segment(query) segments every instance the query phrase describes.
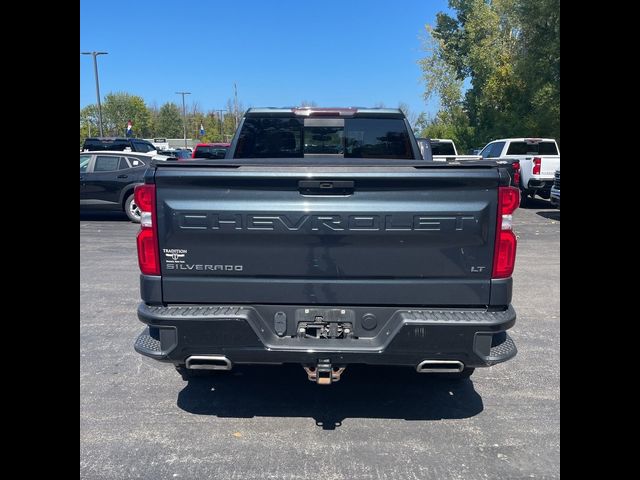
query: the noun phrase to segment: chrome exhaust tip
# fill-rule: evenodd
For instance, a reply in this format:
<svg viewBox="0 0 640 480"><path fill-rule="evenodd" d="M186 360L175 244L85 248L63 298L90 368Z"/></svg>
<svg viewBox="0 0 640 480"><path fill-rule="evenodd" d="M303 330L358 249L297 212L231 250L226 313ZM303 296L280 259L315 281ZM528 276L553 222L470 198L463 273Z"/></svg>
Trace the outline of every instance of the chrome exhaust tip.
<svg viewBox="0 0 640 480"><path fill-rule="evenodd" d="M464 371L464 365L461 361L439 360L424 360L417 365L416 369L418 373L458 373Z"/></svg>
<svg viewBox="0 0 640 480"><path fill-rule="evenodd" d="M232 364L230 360L226 356L206 355L201 355L199 356L191 356L186 359L186 368L189 369L218 370L231 370Z"/></svg>

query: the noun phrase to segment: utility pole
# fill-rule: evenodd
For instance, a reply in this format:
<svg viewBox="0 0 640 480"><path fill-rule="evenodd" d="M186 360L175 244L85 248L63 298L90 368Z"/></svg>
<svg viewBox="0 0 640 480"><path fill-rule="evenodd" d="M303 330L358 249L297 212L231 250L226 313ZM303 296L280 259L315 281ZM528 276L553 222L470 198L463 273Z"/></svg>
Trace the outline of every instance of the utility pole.
<svg viewBox="0 0 640 480"><path fill-rule="evenodd" d="M234 111L235 127L236 131L238 127L238 109L237 90L237 86L235 82L234 83Z"/></svg>
<svg viewBox="0 0 640 480"><path fill-rule="evenodd" d="M92 55L93 59L96 84L97 103L98 107L99 127L100 137L104 136L103 133L103 128L101 108L99 85L98 71L97 64L97 55L105 55L109 52L101 52L93 51L91 52L81 52L82 55Z"/></svg>
<svg viewBox="0 0 640 480"><path fill-rule="evenodd" d="M186 129L186 118L185 99L185 95L192 94L189 92L181 92L183 91L174 93L182 95L183 117L183 131L184 145L185 149L187 148Z"/></svg>

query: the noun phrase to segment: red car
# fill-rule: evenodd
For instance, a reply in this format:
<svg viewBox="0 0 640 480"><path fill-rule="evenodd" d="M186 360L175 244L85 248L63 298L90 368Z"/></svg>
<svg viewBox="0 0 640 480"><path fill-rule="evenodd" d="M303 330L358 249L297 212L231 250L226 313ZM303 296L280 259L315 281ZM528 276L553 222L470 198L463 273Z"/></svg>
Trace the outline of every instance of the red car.
<svg viewBox="0 0 640 480"><path fill-rule="evenodd" d="M195 148L192 153L192 159L199 158L220 159L225 157L226 153L230 146L230 143L199 143Z"/></svg>

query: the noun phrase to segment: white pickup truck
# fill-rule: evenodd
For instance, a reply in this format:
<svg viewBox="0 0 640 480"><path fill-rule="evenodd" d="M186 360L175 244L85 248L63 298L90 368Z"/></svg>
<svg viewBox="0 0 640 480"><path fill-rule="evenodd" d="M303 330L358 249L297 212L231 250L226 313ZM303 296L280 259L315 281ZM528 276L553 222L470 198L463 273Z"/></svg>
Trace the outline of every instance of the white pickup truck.
<svg viewBox="0 0 640 480"><path fill-rule="evenodd" d="M462 161L481 160L481 155L458 155L456 147L452 139L416 138L419 147L424 159L428 159L426 155L427 150L431 148L432 161L453 162Z"/></svg>
<svg viewBox="0 0 640 480"><path fill-rule="evenodd" d="M519 161L520 173L521 207L525 207L530 200L534 198L536 194L545 199L549 199L551 188L553 184L555 171L560 169L560 155L556 140L548 138L510 138L495 140L487 144L480 153L481 158L510 161Z"/></svg>

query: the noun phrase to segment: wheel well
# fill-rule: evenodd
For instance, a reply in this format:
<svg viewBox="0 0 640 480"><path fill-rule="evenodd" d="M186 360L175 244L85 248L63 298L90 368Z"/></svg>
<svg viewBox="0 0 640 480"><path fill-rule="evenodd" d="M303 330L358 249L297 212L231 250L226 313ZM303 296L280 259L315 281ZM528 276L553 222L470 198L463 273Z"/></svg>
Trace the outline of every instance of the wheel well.
<svg viewBox="0 0 640 480"><path fill-rule="evenodd" d="M134 187L130 187L132 188L127 188L124 192L121 202L121 205L123 209L125 208L125 204L127 199L129 196L130 195L134 193Z"/></svg>

